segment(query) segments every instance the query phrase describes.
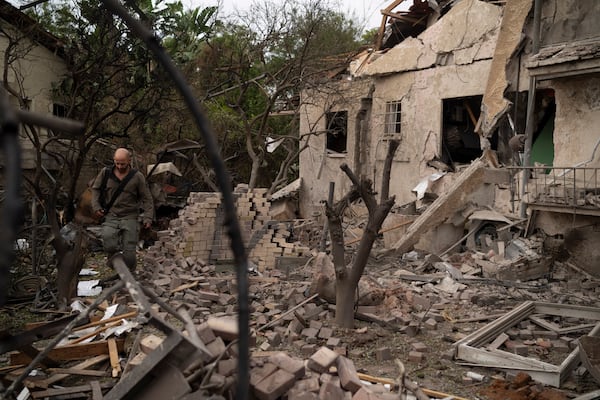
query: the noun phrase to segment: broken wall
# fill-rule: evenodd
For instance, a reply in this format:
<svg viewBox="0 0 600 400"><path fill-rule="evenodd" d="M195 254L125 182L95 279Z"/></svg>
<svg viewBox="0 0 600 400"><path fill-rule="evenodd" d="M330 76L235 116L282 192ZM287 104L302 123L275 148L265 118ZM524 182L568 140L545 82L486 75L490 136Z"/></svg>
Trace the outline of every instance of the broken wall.
<svg viewBox="0 0 600 400"><path fill-rule="evenodd" d="M318 203L328 198L329 182L335 182L335 200L346 193L350 185L349 179L340 172L339 166L344 162L355 169L352 156L355 145L355 116L371 82L375 85L369 124L368 160L361 167L367 177L373 179L376 191L380 188L384 160L390 138L400 139L400 145L395 155L391 173L390 194L395 195L397 205L415 200L412 190L421 179L438 171L426 165L428 161L441 154L443 117L443 100L482 95L485 88L502 14L502 7L476 0L465 0L458 3L446 15L416 38L409 38L386 52L366 54L353 62L350 68L354 79L338 83L337 97L325 97L320 91L318 97L307 92L301 114L300 134L306 134L313 126L326 127L321 115L327 104L335 104L336 109L348 109L348 150L346 154L326 154L324 135L309 138L309 148L300 155L300 175L303 179L301 199L302 215L306 217L323 209ZM400 103L401 132L386 134L386 115L389 103ZM456 178L449 174L438 182L432 190L440 194Z"/></svg>
<svg viewBox="0 0 600 400"><path fill-rule="evenodd" d="M583 166L600 168L600 155L598 149L600 142L600 132L598 128L600 124L600 74L591 74L573 78L566 78L545 82L545 84L555 90L556 108L554 135L554 150L555 154L554 165L562 167Z"/></svg>
<svg viewBox="0 0 600 400"><path fill-rule="evenodd" d="M543 1L541 27L541 42L542 46L573 41L586 40L600 37L598 22L600 19L600 3L596 0L551 0L553 1Z"/></svg>
<svg viewBox="0 0 600 400"><path fill-rule="evenodd" d="M404 204L414 200L415 196L412 190L421 179L439 171L426 165L427 163L441 153L443 114L443 99L478 95L482 93L487 77L489 61L485 60L476 63L460 66L451 65L380 78L376 87L373 104L373 115L377 116L385 113L386 102L402 99L403 132L401 136L401 141L395 156L390 178L390 193L396 196L396 204ZM373 154L373 164L372 177L376 188L380 188L384 161L387 150L387 139L376 132L383 132L383 119L374 119L372 125L373 133L371 147ZM429 188L434 193L443 193L446 187L451 185L455 178L454 174L447 174Z"/></svg>

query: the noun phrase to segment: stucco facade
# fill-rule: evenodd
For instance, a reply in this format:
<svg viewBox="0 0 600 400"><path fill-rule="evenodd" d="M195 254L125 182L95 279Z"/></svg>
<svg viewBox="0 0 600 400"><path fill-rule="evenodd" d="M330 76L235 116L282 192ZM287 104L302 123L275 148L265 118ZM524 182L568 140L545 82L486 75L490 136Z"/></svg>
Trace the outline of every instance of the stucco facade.
<svg viewBox="0 0 600 400"><path fill-rule="evenodd" d="M335 200L347 191L349 181L339 169L340 163L345 162L375 182L375 188L379 189L388 137L401 139L391 172L390 193L396 195L396 204L401 205L415 200L413 189L422 180L441 171L430 162L442 156L448 101L474 99L468 111L480 129L480 113L486 112L485 96L494 95L500 100L498 117L488 126L491 132L484 132L486 137L503 130L505 139L526 132L527 98L534 93L533 126L534 135L546 135L546 148L534 140L531 163L541 161L559 167L600 167L600 132L597 128L600 118L600 59L596 55L600 46L600 28L596 22L600 16L600 3L592 0L574 1L545 0L509 1L503 6L476 0L462 0L416 38L407 38L392 48L358 57L350 66L348 76L338 82L335 90L313 102L309 92L305 94L311 106L302 108L301 134L307 134L314 125L326 130L323 114L330 107L348 110L347 151L341 154L326 152L326 135L311 136L309 149L300 156L300 173L304 183L301 193L303 215L308 216L323 209L320 202L326 199L330 182L335 182ZM489 205L506 212L519 212L518 193L508 193L508 186L500 184L496 189L496 195ZM467 162L432 183L429 190L439 195L451 188ZM401 116L401 132L390 135L385 131L390 102L398 102ZM368 140L359 150L363 157L356 157L356 135ZM535 37L534 4L540 12L539 34ZM514 154L500 138L493 149ZM358 118L366 100L370 100L366 119ZM532 46L534 36L540 43L536 53ZM504 87L494 84L501 73ZM357 159L363 160L359 168Z"/></svg>
<svg viewBox="0 0 600 400"><path fill-rule="evenodd" d="M396 204L403 204L415 200L415 194L411 191L422 179L437 171L426 163L440 153L444 99L450 99L482 95L485 89L503 8L491 4L474 0L464 0L416 38L409 38L382 54L366 54L351 64L351 79L339 82L335 92L326 98L322 97L301 110L301 134L308 133L315 122L321 120L321 129L325 129L324 112L330 104L336 109L348 109L348 151L342 154L326 154L325 135L310 136L310 147L300 155L300 174L304 181L301 193L302 215L309 215L322 209L320 201L327 199L329 182L335 182L335 199L346 192L350 182L338 167L344 161L356 171L354 152L357 115L361 108L361 100L368 96L370 85L374 87L365 136L369 137L365 148L360 150L366 154L360 169L365 176L373 180L377 190L380 186L388 138L393 137L402 141L394 157L389 193L396 196ZM401 130L390 135L385 132L387 106L398 101L401 109ZM447 177L438 183L441 189L451 183L452 177Z"/></svg>
<svg viewBox="0 0 600 400"><path fill-rule="evenodd" d="M10 22L0 17L0 23L3 29L17 45L11 52L12 58L8 66L8 85L19 93L20 98L27 99L27 105L30 111L41 114L53 114L54 108L54 103L52 99L52 85L58 83L64 76L66 72L66 65L64 59L57 54L56 49L42 44L31 37L32 26L23 26L22 21L15 25L14 15L19 11L3 2L1 17L8 14L11 18ZM29 169L34 167L34 157L33 146L21 127L22 146L23 150L22 163L23 168ZM0 37L0 61L4 66L6 54L5 50L9 44L9 38L3 33ZM42 139L47 138L47 132L43 129L40 133ZM18 106L18 99L10 98L11 104ZM52 37L46 33L47 37ZM52 162L48 158L47 162Z"/></svg>

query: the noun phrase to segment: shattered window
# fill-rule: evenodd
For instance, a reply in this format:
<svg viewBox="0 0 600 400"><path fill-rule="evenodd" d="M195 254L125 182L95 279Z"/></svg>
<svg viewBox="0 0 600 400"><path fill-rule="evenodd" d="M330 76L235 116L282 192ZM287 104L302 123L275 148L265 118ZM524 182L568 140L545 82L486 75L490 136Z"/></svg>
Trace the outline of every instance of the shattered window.
<svg viewBox="0 0 600 400"><path fill-rule="evenodd" d="M401 101L391 101L386 103L385 119L384 134L390 136L398 136L401 132Z"/></svg>
<svg viewBox="0 0 600 400"><path fill-rule="evenodd" d="M442 152L442 160L449 165L456 163L469 163L483 154L480 145L479 135L475 131L475 127L479 116L482 98L482 96L467 97L447 99L443 100ZM491 147L494 148L493 142Z"/></svg>
<svg viewBox="0 0 600 400"><path fill-rule="evenodd" d="M339 153L346 153L347 147L347 133L348 111L337 111L335 112L329 112L326 114L327 132L327 150Z"/></svg>

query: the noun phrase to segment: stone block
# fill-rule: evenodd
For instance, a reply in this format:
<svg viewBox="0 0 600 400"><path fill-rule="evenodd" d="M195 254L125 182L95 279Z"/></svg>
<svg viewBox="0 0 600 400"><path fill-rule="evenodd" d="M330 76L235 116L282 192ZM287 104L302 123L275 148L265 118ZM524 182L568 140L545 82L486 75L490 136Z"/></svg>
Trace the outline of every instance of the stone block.
<svg viewBox="0 0 600 400"><path fill-rule="evenodd" d="M279 368L278 370L266 377L253 387L254 396L260 400L274 400L281 397L284 394L291 388L292 388L296 380L294 376L290 373Z"/></svg>
<svg viewBox="0 0 600 400"><path fill-rule="evenodd" d="M321 373L326 372L329 368L336 360L339 355L332 350L326 347L322 347L310 357L307 363L307 367L312 370Z"/></svg>

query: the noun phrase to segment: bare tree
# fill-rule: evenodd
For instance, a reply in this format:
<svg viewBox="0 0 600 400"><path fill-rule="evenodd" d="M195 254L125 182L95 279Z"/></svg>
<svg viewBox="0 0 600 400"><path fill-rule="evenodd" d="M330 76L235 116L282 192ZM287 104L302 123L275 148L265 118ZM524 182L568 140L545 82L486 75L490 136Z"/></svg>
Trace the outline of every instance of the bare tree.
<svg viewBox="0 0 600 400"><path fill-rule="evenodd" d="M335 319L338 325L345 328L354 328L354 310L356 294L359 281L362 276L375 240L384 221L395 202L395 196L389 197L389 184L391 167L394 154L399 144L398 140L391 140L389 144L384 166L380 203L377 202L372 186L372 182L368 178L359 179L347 165L343 164L341 168L351 181L353 185L349 192L340 200L334 204L326 203L326 214L328 219L335 273L336 314ZM367 208L369 217L351 265L346 265L345 250L342 223L344 211L348 206L359 198L363 200Z"/></svg>

